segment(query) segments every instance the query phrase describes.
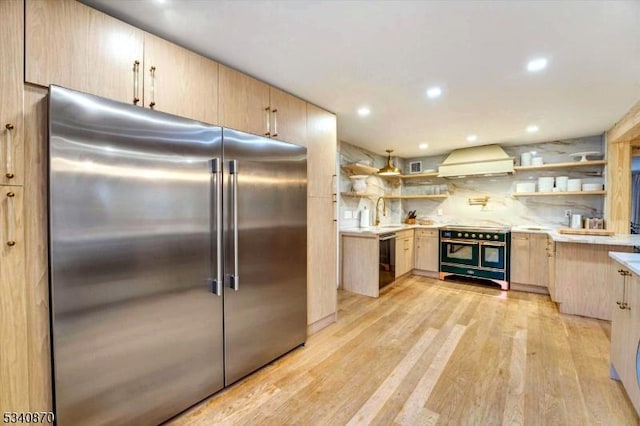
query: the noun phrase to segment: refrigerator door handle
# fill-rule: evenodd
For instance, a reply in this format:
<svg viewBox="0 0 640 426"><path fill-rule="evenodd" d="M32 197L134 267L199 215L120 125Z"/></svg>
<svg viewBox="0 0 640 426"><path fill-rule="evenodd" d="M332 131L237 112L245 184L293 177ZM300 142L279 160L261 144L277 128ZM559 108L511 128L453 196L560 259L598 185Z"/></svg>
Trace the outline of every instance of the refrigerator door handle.
<svg viewBox="0 0 640 426"><path fill-rule="evenodd" d="M222 172L219 158L214 158L211 162L211 171L215 176L215 212L214 210L216 226L216 268L215 279L211 280L211 292L219 296L222 296L223 277L222 276Z"/></svg>
<svg viewBox="0 0 640 426"><path fill-rule="evenodd" d="M238 169L237 160L231 160L229 164L229 171L232 178L232 216L233 238L233 273L229 275L229 287L235 291L239 291L238 256L238 219L237 215L238 211L237 185L238 177Z"/></svg>

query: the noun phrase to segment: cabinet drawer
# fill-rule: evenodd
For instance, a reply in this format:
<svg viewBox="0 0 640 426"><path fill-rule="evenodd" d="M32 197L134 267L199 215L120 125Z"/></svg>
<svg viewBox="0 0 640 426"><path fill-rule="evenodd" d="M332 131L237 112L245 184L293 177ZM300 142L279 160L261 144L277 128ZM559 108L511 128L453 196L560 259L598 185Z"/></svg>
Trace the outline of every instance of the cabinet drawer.
<svg viewBox="0 0 640 426"><path fill-rule="evenodd" d="M438 230L436 229L420 229L416 230L416 237L420 238L427 237L433 237L437 238L438 236Z"/></svg>
<svg viewBox="0 0 640 426"><path fill-rule="evenodd" d="M409 230L397 231L396 234L396 239L399 240L405 238L412 238L413 236L413 230L411 229Z"/></svg>

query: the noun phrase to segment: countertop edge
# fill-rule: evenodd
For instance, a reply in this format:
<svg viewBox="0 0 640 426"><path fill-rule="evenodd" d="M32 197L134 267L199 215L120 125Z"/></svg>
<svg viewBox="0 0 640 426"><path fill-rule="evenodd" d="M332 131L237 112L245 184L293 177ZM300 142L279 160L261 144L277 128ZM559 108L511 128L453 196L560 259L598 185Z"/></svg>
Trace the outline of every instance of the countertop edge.
<svg viewBox="0 0 640 426"><path fill-rule="evenodd" d="M609 256L614 260L620 264L628 268L637 275L640 275L640 253L614 252L609 252Z"/></svg>

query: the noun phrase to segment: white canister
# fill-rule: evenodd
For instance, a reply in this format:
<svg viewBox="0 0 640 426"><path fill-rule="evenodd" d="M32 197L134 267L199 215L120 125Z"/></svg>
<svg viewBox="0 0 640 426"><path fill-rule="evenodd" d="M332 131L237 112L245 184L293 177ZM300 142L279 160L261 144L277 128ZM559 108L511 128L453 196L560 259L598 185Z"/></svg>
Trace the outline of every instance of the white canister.
<svg viewBox="0 0 640 426"><path fill-rule="evenodd" d="M575 229L579 229L582 228L582 215L580 214L575 214L571 216L571 220L570 227Z"/></svg>
<svg viewBox="0 0 640 426"><path fill-rule="evenodd" d="M543 165L543 158L539 156L535 156L537 157L532 157L531 162L532 165L535 166L539 166Z"/></svg>
<svg viewBox="0 0 640 426"><path fill-rule="evenodd" d="M531 164L532 156L530 152L524 152L526 153L522 153L520 157L521 166L530 166Z"/></svg>
<svg viewBox="0 0 640 426"><path fill-rule="evenodd" d="M555 185L557 189L561 192L566 192L567 190L568 180L568 176L559 176L555 178Z"/></svg>
<svg viewBox="0 0 640 426"><path fill-rule="evenodd" d="M554 177L539 177L538 180L538 191L541 192L552 192L554 184Z"/></svg>

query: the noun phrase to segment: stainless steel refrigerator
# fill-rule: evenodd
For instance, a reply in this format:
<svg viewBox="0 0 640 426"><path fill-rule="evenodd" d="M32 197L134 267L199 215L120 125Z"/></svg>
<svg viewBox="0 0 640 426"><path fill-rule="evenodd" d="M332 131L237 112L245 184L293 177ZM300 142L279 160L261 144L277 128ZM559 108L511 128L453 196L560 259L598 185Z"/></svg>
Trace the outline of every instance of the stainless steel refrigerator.
<svg viewBox="0 0 640 426"><path fill-rule="evenodd" d="M158 424L305 342L306 334L306 148L255 136L52 86L49 101L49 203L51 314L55 410L59 425L88 424Z"/></svg>

